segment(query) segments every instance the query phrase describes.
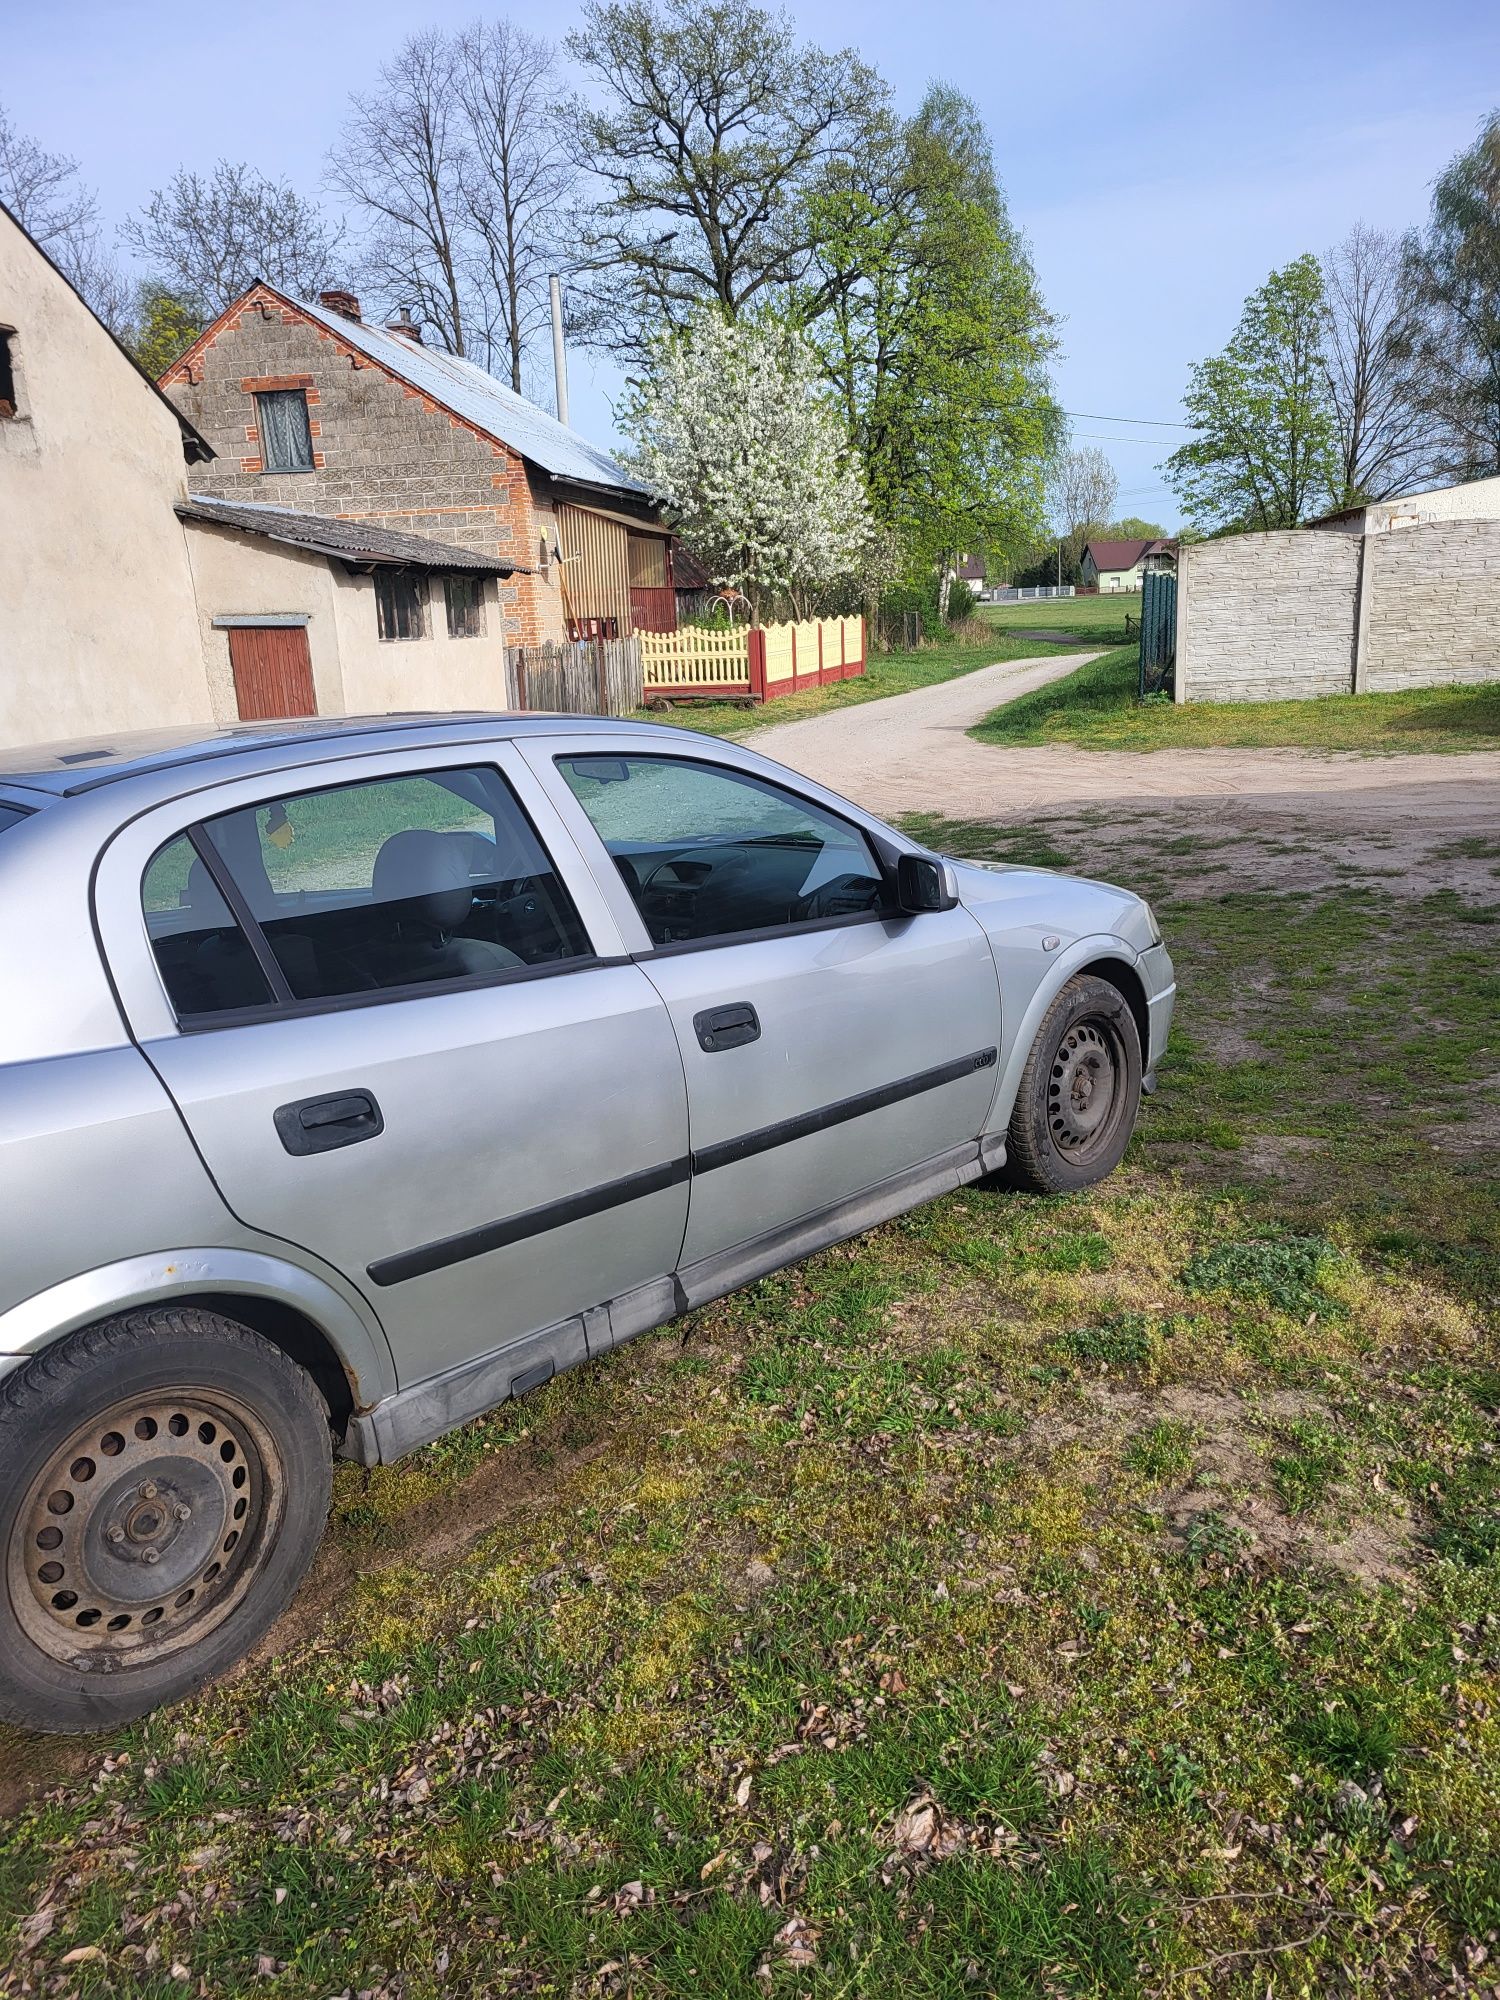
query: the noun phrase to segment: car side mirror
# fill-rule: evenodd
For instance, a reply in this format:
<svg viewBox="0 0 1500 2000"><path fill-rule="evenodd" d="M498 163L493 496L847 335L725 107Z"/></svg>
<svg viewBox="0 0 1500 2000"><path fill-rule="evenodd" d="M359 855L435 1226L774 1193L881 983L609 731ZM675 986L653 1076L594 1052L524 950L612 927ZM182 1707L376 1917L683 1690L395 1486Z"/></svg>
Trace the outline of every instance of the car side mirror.
<svg viewBox="0 0 1500 2000"><path fill-rule="evenodd" d="M958 905L959 899L956 880L950 865L934 856L907 852L898 856L896 876L897 902L901 913L908 914L950 910Z"/></svg>

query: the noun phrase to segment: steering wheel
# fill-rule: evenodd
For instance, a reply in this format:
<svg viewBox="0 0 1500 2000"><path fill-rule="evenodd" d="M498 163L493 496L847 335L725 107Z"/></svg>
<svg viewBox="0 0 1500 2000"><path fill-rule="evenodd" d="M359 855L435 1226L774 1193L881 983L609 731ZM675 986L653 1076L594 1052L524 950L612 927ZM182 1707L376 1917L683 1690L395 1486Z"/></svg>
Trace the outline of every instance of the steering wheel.
<svg viewBox="0 0 1500 2000"><path fill-rule="evenodd" d="M800 915L803 920L868 913L875 906L874 895L875 886L868 876L851 871L832 878L819 885L800 900Z"/></svg>

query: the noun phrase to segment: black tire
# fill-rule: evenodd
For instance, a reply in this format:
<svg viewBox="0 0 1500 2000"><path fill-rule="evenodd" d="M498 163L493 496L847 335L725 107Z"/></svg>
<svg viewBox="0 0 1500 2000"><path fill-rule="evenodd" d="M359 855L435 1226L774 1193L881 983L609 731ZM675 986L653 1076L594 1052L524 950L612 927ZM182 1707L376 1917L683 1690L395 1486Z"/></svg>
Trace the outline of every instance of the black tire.
<svg viewBox="0 0 1500 2000"><path fill-rule="evenodd" d="M1081 975L1067 981L1049 1007L1025 1064L1007 1135L1006 1184L1041 1193L1064 1193L1093 1186L1115 1169L1127 1148L1140 1106L1142 1066L1139 1035L1132 1009L1118 989L1099 976Z"/></svg>
<svg viewBox="0 0 1500 2000"><path fill-rule="evenodd" d="M330 1498L331 1444L326 1403L305 1372L254 1331L210 1311L139 1310L72 1333L0 1381L0 1719L44 1732L85 1732L113 1727L196 1690L235 1663L290 1602L322 1534Z"/></svg>

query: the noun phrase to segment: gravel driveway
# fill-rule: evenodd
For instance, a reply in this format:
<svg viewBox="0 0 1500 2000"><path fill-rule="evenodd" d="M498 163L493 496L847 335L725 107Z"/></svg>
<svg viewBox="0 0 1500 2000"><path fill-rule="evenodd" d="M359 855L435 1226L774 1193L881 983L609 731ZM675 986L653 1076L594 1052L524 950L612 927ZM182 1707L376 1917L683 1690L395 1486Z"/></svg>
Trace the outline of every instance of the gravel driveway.
<svg viewBox="0 0 1500 2000"><path fill-rule="evenodd" d="M933 686L791 722L757 728L743 740L750 746L888 818L909 812L940 812L951 818L997 820L1069 803L1254 796L1299 812L1348 822L1367 811L1385 826L1424 822L1434 813L1455 826L1494 825L1500 814L1500 753L1395 755L1319 754L1295 750L1192 749L1143 752L1081 750L1068 745L1016 749L975 742L965 732L993 709L1072 671L1097 654L1077 652L1050 658L995 665Z"/></svg>

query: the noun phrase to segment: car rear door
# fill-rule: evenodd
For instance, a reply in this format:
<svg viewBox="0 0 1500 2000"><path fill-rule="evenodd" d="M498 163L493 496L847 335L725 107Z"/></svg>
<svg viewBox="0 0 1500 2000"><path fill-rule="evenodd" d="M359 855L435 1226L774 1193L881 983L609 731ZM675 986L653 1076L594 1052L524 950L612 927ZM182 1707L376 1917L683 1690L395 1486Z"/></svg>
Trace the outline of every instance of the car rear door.
<svg viewBox="0 0 1500 2000"><path fill-rule="evenodd" d="M1000 1030L998 982L987 939L965 909L896 914L886 873L862 829L787 785L738 767L710 749L693 756L635 749L612 757L596 738L528 743L525 753L541 775L549 762L560 811L573 801L575 838L606 874L613 868L644 931L636 958L668 1005L687 1077L693 1181L682 1276L689 1299L775 1259L757 1251L788 1226L965 1150L971 1162L994 1094Z"/></svg>
<svg viewBox="0 0 1500 2000"><path fill-rule="evenodd" d="M100 869L97 906L107 954L142 1049L164 1079L228 1205L245 1224L313 1252L371 1298L387 1330L403 1387L615 1302L589 1318L589 1348L668 1311L687 1205L686 1103L681 1062L665 1006L645 974L628 960L613 919L567 833L508 746L467 744L445 755L408 751L339 764L226 785L138 820L113 843ZM519 1387L582 1356L582 1333L574 1321L521 1370Z"/></svg>

